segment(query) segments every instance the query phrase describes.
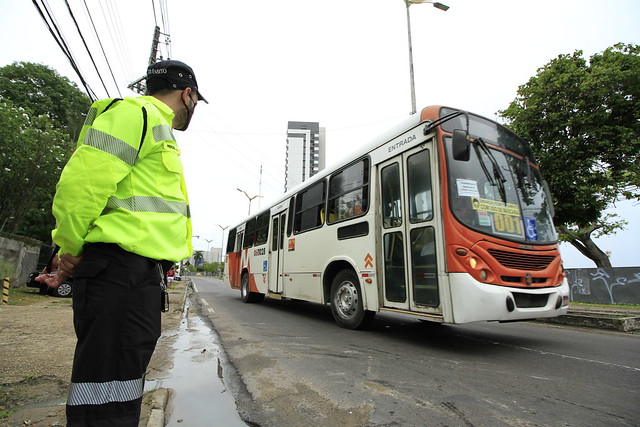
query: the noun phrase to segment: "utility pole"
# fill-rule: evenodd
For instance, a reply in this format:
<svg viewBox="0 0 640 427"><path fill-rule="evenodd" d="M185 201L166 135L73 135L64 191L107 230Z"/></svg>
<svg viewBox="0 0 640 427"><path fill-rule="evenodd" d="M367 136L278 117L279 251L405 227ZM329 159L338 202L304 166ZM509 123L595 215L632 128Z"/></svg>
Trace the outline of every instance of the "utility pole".
<svg viewBox="0 0 640 427"><path fill-rule="evenodd" d="M158 47L160 34L160 30L159 26L155 26L152 40L151 49L149 60L148 64L149 66L157 62ZM128 88L140 94L144 94L146 90L146 76L143 76L128 85Z"/></svg>

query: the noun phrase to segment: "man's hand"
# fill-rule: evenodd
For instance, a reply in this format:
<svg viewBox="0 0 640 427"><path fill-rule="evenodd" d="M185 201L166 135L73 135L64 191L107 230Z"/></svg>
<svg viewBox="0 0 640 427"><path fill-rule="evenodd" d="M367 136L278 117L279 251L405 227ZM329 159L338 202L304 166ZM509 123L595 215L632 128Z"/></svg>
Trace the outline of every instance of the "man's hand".
<svg viewBox="0 0 640 427"><path fill-rule="evenodd" d="M51 263L51 271L54 273L48 273L45 268L38 277L35 278L35 281L46 284L50 287L55 289L61 285L70 277L71 277L76 266L80 261L82 257L81 256L75 257L68 254L63 254L58 257L54 257Z"/></svg>

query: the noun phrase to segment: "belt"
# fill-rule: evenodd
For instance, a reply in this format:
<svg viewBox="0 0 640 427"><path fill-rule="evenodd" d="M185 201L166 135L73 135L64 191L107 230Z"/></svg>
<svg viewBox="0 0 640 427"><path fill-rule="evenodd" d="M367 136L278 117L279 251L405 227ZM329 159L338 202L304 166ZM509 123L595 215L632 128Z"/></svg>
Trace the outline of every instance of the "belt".
<svg viewBox="0 0 640 427"><path fill-rule="evenodd" d="M167 272L175 263L173 261L165 260L158 260L140 255L126 250L121 247L117 244L113 243L106 243L98 242L96 243L89 243L85 245L85 249L95 248L95 249L103 251L119 253L126 256L131 256L143 259L156 264L161 267L163 272Z"/></svg>

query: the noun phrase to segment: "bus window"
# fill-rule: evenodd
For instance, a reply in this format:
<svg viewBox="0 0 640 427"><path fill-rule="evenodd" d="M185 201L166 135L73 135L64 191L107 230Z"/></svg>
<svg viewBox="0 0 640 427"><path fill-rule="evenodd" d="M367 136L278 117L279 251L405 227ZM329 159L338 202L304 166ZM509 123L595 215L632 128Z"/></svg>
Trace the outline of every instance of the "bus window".
<svg viewBox="0 0 640 427"><path fill-rule="evenodd" d="M297 194L295 207L294 230L295 234L316 228L322 225L322 209L324 205L325 195L325 181L323 180Z"/></svg>
<svg viewBox="0 0 640 427"><path fill-rule="evenodd" d="M396 227L402 225L402 211L400 193L400 184L399 165L395 163L384 168L381 173L383 217L383 224L384 228Z"/></svg>
<svg viewBox="0 0 640 427"><path fill-rule="evenodd" d="M330 178L328 212L327 222L331 223L357 216L364 215L368 208L368 189L369 159L365 158L335 174Z"/></svg>
<svg viewBox="0 0 640 427"><path fill-rule="evenodd" d="M294 215L293 215L295 204L295 196L292 196L290 200L288 213L289 211L287 222L287 235L289 238L292 234L293 230L293 221Z"/></svg>
<svg viewBox="0 0 640 427"><path fill-rule="evenodd" d="M439 301L438 284L436 264L435 237L435 233L433 227L422 227L411 230L411 258L414 295L413 297L416 304L431 306L439 306Z"/></svg>
<svg viewBox="0 0 640 427"><path fill-rule="evenodd" d="M268 239L269 221L269 216L271 212L267 211L257 217L256 224L256 232L255 245L262 245L266 243Z"/></svg>
<svg viewBox="0 0 640 427"><path fill-rule="evenodd" d="M244 231L239 231L241 232L237 233L236 243L236 247L234 252L241 252L242 250L243 241Z"/></svg>
<svg viewBox="0 0 640 427"><path fill-rule="evenodd" d="M408 199L410 218L410 223L416 223L431 220L433 217L433 209L431 179L429 152L427 149L409 157L407 161L409 200Z"/></svg>
<svg viewBox="0 0 640 427"><path fill-rule="evenodd" d="M253 219L248 220L245 226L244 240L243 244L243 248L245 249L253 246L255 240L255 236L256 218L251 218Z"/></svg>
<svg viewBox="0 0 640 427"><path fill-rule="evenodd" d="M406 302L405 269L403 236L401 232L393 232L384 235L384 268L385 290L385 297L387 301L396 302Z"/></svg>
<svg viewBox="0 0 640 427"><path fill-rule="evenodd" d="M271 252L276 252L278 249L279 236L278 231L278 216L273 217L272 234Z"/></svg>
<svg viewBox="0 0 640 427"><path fill-rule="evenodd" d="M236 234L236 230L235 228L230 231L229 232L227 244L226 249L226 253L234 252Z"/></svg>

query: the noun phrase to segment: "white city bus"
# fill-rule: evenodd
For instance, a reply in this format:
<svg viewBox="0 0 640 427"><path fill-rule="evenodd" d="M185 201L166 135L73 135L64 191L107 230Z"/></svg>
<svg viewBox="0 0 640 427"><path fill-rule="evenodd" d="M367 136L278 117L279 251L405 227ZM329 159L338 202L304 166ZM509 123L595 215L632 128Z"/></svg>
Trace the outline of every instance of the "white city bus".
<svg viewBox="0 0 640 427"><path fill-rule="evenodd" d="M436 322L456 324L479 321L513 321L556 316L567 313L569 289L561 264L549 193L527 143L500 124L471 113L447 107L432 106L411 117L334 167L324 170L282 196L277 202L230 229L226 251L224 282L241 291L243 302L261 302L264 297L297 299L331 305L333 316L340 326L353 329L367 326L378 311L401 313Z"/></svg>

